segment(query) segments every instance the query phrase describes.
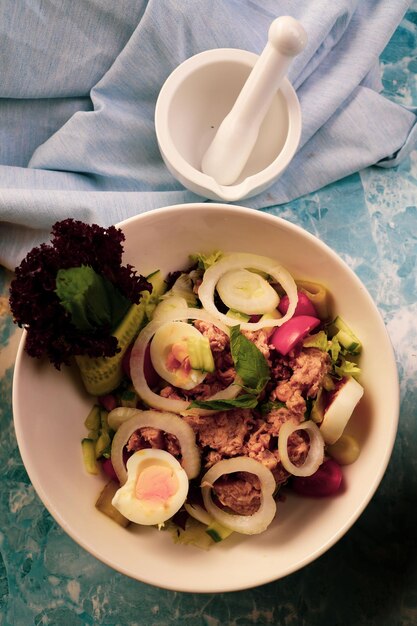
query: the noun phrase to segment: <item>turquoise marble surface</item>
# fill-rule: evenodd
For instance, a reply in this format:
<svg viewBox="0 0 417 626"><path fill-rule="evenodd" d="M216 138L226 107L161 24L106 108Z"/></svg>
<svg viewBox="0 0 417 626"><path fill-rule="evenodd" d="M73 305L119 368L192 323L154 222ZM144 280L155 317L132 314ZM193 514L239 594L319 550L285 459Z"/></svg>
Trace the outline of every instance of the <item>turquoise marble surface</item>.
<svg viewBox="0 0 417 626"><path fill-rule="evenodd" d="M11 402L13 367L20 331L13 325L7 306L7 293L10 274L0 269L0 462L2 469L0 503L0 626L54 625L61 626L103 625L110 626L238 626L263 624L293 626L408 626L417 625L417 466L415 453L417 441L417 152L413 152L407 161L395 170L367 169L285 206L265 210L300 225L326 242L351 266L368 288L384 318L395 349L401 383L401 411L398 435L390 464L378 491L356 524L332 549L304 569L279 581L250 590L225 594L186 594L157 589L130 579L109 569L73 542L49 515L31 485L21 460L14 435ZM414 2L384 53L381 63L385 93L391 98L407 106L417 106L417 2Z"/></svg>

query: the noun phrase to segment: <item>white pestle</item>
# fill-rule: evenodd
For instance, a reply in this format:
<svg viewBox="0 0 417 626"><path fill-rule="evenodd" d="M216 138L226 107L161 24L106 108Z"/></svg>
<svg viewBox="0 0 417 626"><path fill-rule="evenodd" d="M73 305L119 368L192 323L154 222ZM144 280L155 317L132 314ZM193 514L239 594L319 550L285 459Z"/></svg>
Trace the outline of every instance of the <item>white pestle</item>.
<svg viewBox="0 0 417 626"><path fill-rule="evenodd" d="M202 172L214 178L219 185L231 185L236 181L245 166L256 143L260 127L276 93L286 75L292 59L304 49L308 38L304 28L295 18L288 16L281 16L273 21L268 31L268 42L246 81L231 110L220 125L213 140L203 157L201 167Z"/></svg>

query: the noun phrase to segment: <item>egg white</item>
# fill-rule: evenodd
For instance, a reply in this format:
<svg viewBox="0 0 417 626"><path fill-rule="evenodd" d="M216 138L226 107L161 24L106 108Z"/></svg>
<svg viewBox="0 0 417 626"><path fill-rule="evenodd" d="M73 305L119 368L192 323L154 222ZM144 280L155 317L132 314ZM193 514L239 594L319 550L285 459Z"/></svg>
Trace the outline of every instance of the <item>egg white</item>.
<svg viewBox="0 0 417 626"><path fill-rule="evenodd" d="M128 475L126 483L117 490L112 501L113 506L128 519L135 523L143 525L157 525L163 523L174 515L181 507L186 499L189 485L187 474L174 456L164 450L154 449L144 449L134 453L128 460L126 466ZM174 494L162 501L139 499L136 495L136 484L141 472L153 465L167 467L172 470L173 474L177 481L177 488Z"/></svg>
<svg viewBox="0 0 417 626"><path fill-rule="evenodd" d="M151 360L154 368L161 377L171 384L177 387L188 390L192 389L197 385L204 381L206 373L199 370L191 369L186 375L182 370L176 371L172 371L168 369L166 363L168 355L172 348L173 344L182 342L192 338L200 339L201 333L194 326L181 321L176 321L172 322L167 322L156 331L150 346L150 350Z"/></svg>

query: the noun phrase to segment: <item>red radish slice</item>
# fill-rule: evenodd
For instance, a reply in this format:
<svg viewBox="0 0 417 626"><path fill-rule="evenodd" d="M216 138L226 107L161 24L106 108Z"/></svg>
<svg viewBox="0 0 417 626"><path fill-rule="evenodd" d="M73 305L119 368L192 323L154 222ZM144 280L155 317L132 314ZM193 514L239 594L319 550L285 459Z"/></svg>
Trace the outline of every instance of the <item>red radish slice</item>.
<svg viewBox="0 0 417 626"><path fill-rule="evenodd" d="M298 300L293 316L298 316L305 315L309 316L318 317L316 309L311 301L305 293L301 291L298 291ZM281 299L279 303L278 308L279 312L283 315L285 315L288 309L289 305L289 297L285 294Z"/></svg>
<svg viewBox="0 0 417 626"><path fill-rule="evenodd" d="M291 484L294 491L301 495L311 497L326 497L334 495L338 492L341 486L343 476L341 468L337 462L332 459L326 459L314 474L304 477L293 477Z"/></svg>
<svg viewBox="0 0 417 626"><path fill-rule="evenodd" d="M117 401L116 397L112 394L108 394L98 397L98 401L101 406L107 411L109 412L113 410L113 409L117 407Z"/></svg>
<svg viewBox="0 0 417 626"><path fill-rule="evenodd" d="M293 317L275 330L271 338L270 342L281 355L286 355L303 339L320 324L320 320L315 317L304 315L299 315L298 317Z"/></svg>
<svg viewBox="0 0 417 626"><path fill-rule="evenodd" d="M111 479L116 482L119 482L119 479L113 467L113 465L110 459L109 458L105 458L102 462L102 466L103 470L107 476Z"/></svg>

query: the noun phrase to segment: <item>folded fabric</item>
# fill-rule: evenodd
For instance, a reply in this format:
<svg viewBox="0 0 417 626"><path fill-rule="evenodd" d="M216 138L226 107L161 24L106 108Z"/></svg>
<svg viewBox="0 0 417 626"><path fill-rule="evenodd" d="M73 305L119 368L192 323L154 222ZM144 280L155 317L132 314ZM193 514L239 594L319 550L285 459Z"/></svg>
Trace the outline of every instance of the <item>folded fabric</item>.
<svg viewBox="0 0 417 626"><path fill-rule="evenodd" d="M416 112L394 103L382 95L378 59L408 7L410 1L381 2L377 0L316 0L312 3L294 0L135 0L116 3L111 0L56 0L47 4L32 0L22 3L5 0L0 5L0 41L2 81L0 87L0 262L12 269L32 246L47 239L53 222L69 217L107 225L141 212L174 203L203 200L182 187L167 170L159 154L154 127L154 108L160 89L172 70L188 57L207 49L221 47L241 48L260 53L265 45L270 22L279 15L292 15L301 21L308 34L308 45L291 66L289 77L297 91L303 114L303 131L298 153L282 177L264 193L238 204L259 208L285 203L377 162L386 167L397 165L411 150L417 141Z"/></svg>

